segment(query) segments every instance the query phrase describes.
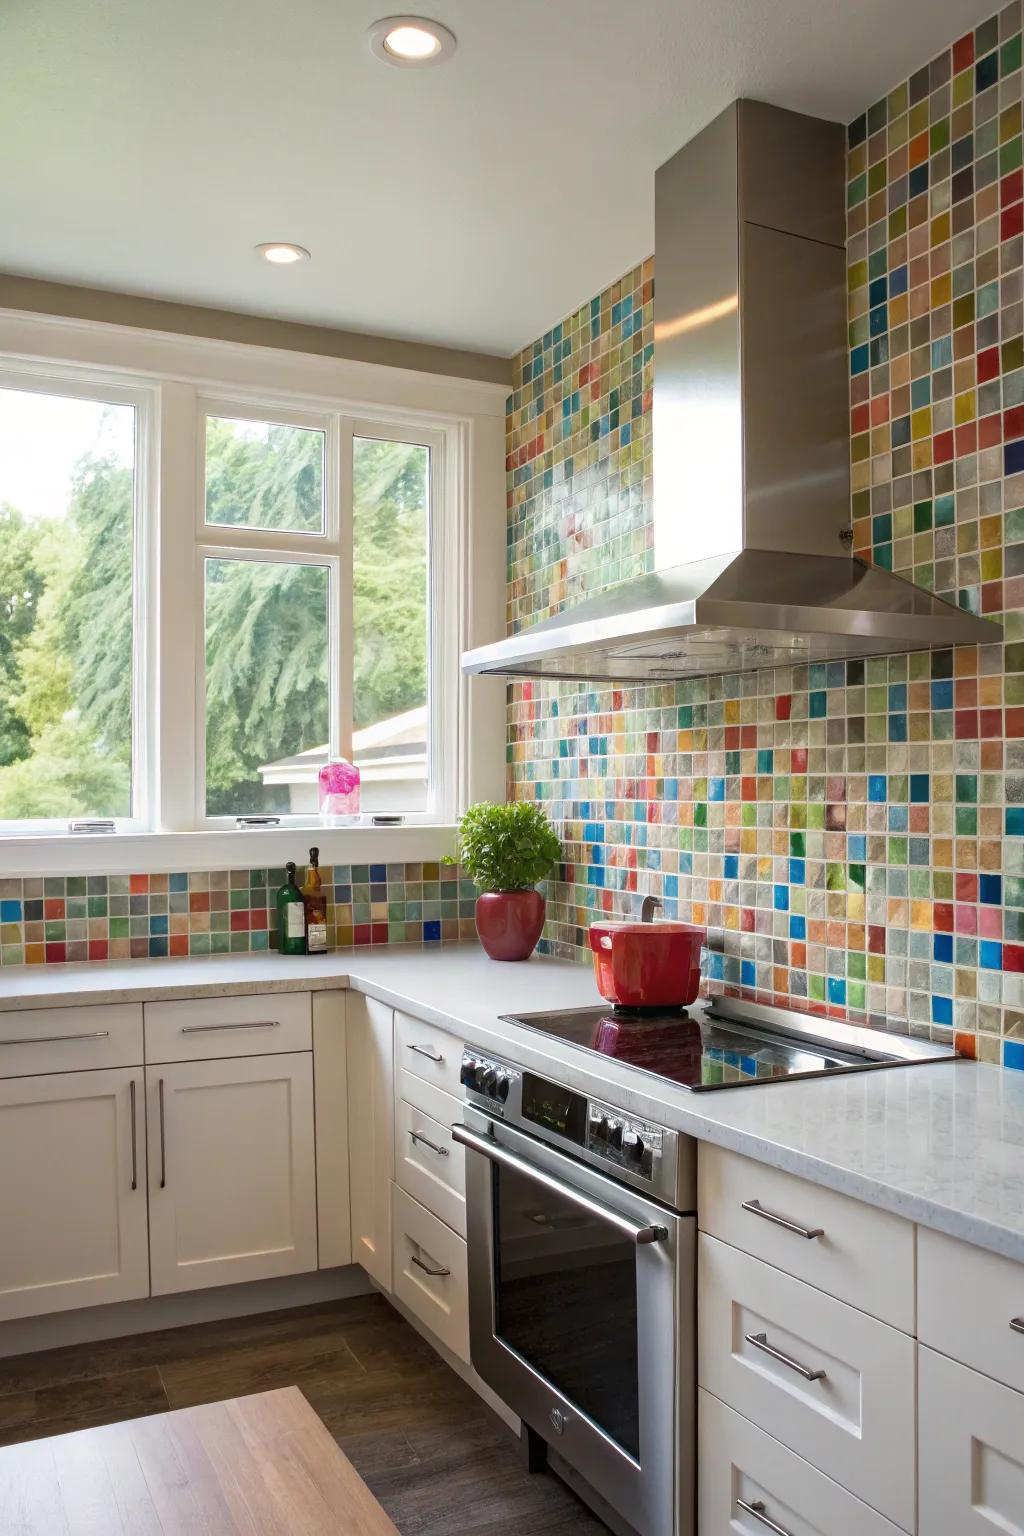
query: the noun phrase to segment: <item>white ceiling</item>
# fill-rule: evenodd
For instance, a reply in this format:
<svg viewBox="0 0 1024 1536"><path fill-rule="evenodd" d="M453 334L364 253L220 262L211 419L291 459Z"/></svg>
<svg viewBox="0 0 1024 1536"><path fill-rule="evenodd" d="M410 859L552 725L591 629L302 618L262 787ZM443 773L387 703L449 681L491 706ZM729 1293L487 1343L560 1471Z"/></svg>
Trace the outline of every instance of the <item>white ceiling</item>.
<svg viewBox="0 0 1024 1536"><path fill-rule="evenodd" d="M459 47L452 62L420 71L388 67L370 55L364 36L387 0L8 0L0 18L0 270L504 354L519 348L652 250L654 168L738 94L846 121L988 13L995 0L597 0L423 0L425 11L455 30ZM252 245L278 238L310 247L314 260L291 271L269 268L251 256Z"/></svg>

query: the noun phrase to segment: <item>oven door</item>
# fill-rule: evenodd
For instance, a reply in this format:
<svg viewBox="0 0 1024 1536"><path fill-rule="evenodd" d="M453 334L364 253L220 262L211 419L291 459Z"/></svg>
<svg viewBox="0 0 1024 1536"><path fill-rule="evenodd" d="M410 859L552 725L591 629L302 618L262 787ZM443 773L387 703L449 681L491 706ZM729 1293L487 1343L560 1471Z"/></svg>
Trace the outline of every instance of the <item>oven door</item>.
<svg viewBox="0 0 1024 1536"><path fill-rule="evenodd" d="M641 1536L669 1536L690 1526L680 1513L692 1504L692 1461L686 1450L692 1430L694 1218L679 1216L527 1134L467 1107L465 1124L452 1132L466 1146L467 1228L471 1357L474 1368L489 1386Z"/></svg>

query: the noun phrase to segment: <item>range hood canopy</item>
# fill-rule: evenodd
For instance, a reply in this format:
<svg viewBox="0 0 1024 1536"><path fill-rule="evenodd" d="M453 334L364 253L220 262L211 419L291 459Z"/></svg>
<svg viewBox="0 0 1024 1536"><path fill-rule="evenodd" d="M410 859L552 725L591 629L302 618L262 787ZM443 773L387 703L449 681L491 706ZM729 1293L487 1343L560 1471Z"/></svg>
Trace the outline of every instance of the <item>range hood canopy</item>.
<svg viewBox="0 0 1024 1536"><path fill-rule="evenodd" d="M1001 639L1001 628L877 567L851 557L844 214L844 133L842 126L746 100L735 102L657 172L654 423L654 574L619 584L511 637L463 654L464 673L603 681L655 681Z"/></svg>

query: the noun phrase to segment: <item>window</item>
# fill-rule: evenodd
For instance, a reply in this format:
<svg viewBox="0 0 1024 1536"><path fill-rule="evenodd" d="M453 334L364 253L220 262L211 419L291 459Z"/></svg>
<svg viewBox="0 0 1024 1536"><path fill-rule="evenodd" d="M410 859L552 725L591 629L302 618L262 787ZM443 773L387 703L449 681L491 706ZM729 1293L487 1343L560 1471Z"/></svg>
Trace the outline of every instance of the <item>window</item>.
<svg viewBox="0 0 1024 1536"><path fill-rule="evenodd" d="M449 826L478 775L477 796L501 793L503 690L472 692L460 677L458 655L481 625L501 624L503 389L372 366L261 350L0 315L0 873L145 869L147 858L202 858L191 867L276 866L316 840L328 862L379 859L383 845L332 828L296 844L292 831L319 826L318 775L329 755L352 758L361 769L363 825L380 812L401 818L407 832L390 840L394 858L436 859L450 843L427 828ZM476 536L488 554L468 583L470 487L488 522ZM192 835L188 849L136 842L133 834ZM353 404L364 384L384 397L373 410ZM116 834L101 851L81 827ZM474 699L474 742L463 741Z"/></svg>
<svg viewBox="0 0 1024 1536"><path fill-rule="evenodd" d="M134 726L138 704L135 605L138 548L136 534L138 405L122 391L45 390L28 379L0 382L0 823L43 828L81 818L103 818L125 823L145 812L141 775L144 744Z"/></svg>
<svg viewBox="0 0 1024 1536"><path fill-rule="evenodd" d="M364 813L428 814L439 798L431 789L429 738L430 617L428 600L433 457L431 444L341 417L269 419L229 414L233 407L203 402L204 459L200 545L203 591L205 817L217 822L255 816L315 816L318 811L318 774L330 754L346 756L360 768Z"/></svg>

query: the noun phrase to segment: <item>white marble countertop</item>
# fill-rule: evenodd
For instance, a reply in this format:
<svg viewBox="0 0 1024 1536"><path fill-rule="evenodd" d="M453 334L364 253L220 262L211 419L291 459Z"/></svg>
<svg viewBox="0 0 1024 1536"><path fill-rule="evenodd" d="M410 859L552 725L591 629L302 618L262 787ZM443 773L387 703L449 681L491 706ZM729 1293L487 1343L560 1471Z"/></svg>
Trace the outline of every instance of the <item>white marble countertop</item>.
<svg viewBox="0 0 1024 1536"><path fill-rule="evenodd" d="M462 1038L598 1095L613 1096L625 1108L687 1133L805 1177L895 1213L1024 1262L1024 1074L960 1060L697 1095L531 1031L500 1022L500 1013L585 1005L600 1002L589 968L537 957L525 965L492 963L476 946L424 948L398 946L291 959L267 955L0 970L0 1012L15 1009L233 993L352 987L453 1031Z"/></svg>

